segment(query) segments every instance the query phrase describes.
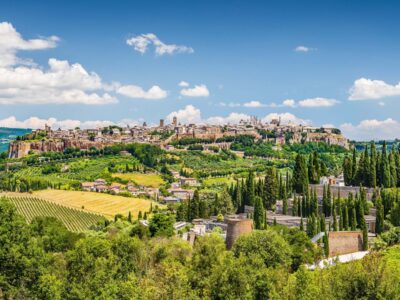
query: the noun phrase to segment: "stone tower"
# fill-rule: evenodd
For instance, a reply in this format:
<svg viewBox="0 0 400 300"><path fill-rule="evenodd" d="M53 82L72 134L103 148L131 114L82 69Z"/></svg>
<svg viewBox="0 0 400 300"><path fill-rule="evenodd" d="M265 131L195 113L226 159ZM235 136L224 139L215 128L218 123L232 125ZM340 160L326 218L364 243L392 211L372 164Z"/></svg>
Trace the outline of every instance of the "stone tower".
<svg viewBox="0 0 400 300"><path fill-rule="evenodd" d="M231 249L233 245L239 236L240 237L242 235L251 233L253 229L253 220L251 219L237 218L228 218L226 221L227 225L228 223L226 239L226 244L228 249Z"/></svg>

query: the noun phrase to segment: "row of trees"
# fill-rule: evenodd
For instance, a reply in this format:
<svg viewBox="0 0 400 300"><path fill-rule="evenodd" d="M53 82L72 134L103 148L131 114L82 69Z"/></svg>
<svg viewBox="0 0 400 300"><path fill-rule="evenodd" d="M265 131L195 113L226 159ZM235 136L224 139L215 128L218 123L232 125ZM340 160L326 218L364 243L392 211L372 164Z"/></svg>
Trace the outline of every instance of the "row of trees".
<svg viewBox="0 0 400 300"><path fill-rule="evenodd" d="M296 155L295 164L293 172L293 183L292 181L293 188L296 192L302 194L307 192L309 184L318 184L320 181L320 177L328 175L328 171L326 166L322 160L320 159L317 151L313 151L309 156L308 160L306 160L305 156L301 154Z"/></svg>
<svg viewBox="0 0 400 300"><path fill-rule="evenodd" d="M391 152L387 150L386 142L383 143L382 147L382 151L377 151L374 143L372 142L369 146L365 144L364 151L358 156L355 148L353 151L352 157L346 156L343 162L343 171L345 183L347 185L351 185L356 186L361 185L374 188L377 187L384 187L386 188L400 186L400 149L396 149L392 146Z"/></svg>

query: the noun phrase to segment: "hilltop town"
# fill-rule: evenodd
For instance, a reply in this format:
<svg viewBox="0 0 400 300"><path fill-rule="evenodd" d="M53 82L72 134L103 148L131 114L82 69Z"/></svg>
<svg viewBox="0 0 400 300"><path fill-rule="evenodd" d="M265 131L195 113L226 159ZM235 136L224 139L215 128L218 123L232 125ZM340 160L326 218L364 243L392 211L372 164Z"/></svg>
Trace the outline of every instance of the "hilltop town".
<svg viewBox="0 0 400 300"><path fill-rule="evenodd" d="M94 129L59 129L55 130L46 125L44 129L38 129L10 143L9 150L9 158L20 158L32 153L38 154L49 151L62 152L68 148L76 148L82 150L88 150L94 147L100 149L118 143L147 143L161 146L166 149L170 149L173 142L184 139L195 139L196 143L221 148L229 147L230 137L241 135L249 135L256 139L270 142L278 146L286 144L292 144L310 142L323 142L330 145L337 145L349 149L349 144L347 139L337 128L304 126L300 124L283 124L280 119L274 119L268 123L262 123L257 117L252 117L248 120L242 120L237 124L212 125L202 124L180 124L175 116L170 124L166 124L162 118L157 126L147 126L146 121L140 126L127 127L112 126Z"/></svg>

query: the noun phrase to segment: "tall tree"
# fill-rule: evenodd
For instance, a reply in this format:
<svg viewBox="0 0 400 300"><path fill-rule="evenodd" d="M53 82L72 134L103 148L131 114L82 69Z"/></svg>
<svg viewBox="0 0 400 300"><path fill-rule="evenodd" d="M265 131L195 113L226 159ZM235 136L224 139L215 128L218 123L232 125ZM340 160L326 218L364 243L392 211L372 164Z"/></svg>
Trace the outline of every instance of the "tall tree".
<svg viewBox="0 0 400 300"><path fill-rule="evenodd" d="M375 188L377 183L376 176L377 176L376 171L376 164L377 156L375 144L374 142L371 142L371 147L370 166L370 172L369 177L370 175L369 181L369 185L367 186Z"/></svg>
<svg viewBox="0 0 400 300"><path fill-rule="evenodd" d="M255 230L256 229L262 229L264 228L265 216L265 212L262 201L261 197L257 196L255 198L254 213L253 217Z"/></svg>
<svg viewBox="0 0 400 300"><path fill-rule="evenodd" d="M265 177L264 182L264 196L263 203L265 208L270 209L271 209L273 205L275 205L277 198L278 200L279 193L279 189L276 169L273 167L269 167L271 168L267 168Z"/></svg>
<svg viewBox="0 0 400 300"><path fill-rule="evenodd" d="M240 183L240 181L237 181L235 194L234 203L235 210L238 212L242 205L242 191Z"/></svg>
<svg viewBox="0 0 400 300"><path fill-rule="evenodd" d="M396 187L397 183L397 177L396 160L395 158L396 154L393 148L389 155L389 161L390 177L390 181L391 187Z"/></svg>
<svg viewBox="0 0 400 300"><path fill-rule="evenodd" d="M335 201L334 199L332 210L333 224L333 231L338 231L338 225L336 212Z"/></svg>
<svg viewBox="0 0 400 300"><path fill-rule="evenodd" d="M384 226L384 211L381 198L380 195L378 195L376 201L376 228L375 230L377 234L379 234L383 232Z"/></svg>
<svg viewBox="0 0 400 300"><path fill-rule="evenodd" d="M356 150L354 146L353 150L352 161L352 165L351 163L352 169L351 173L352 175L352 185L356 185L355 182L356 182L357 166L357 159Z"/></svg>
<svg viewBox="0 0 400 300"><path fill-rule="evenodd" d="M303 155L299 154L297 154L295 162L295 165L293 175L293 186L294 190L298 193L303 193L307 192L308 188L309 181L308 180L308 173L306 163Z"/></svg>
<svg viewBox="0 0 400 300"><path fill-rule="evenodd" d="M247 178L246 183L246 190L245 197L244 201L245 205L254 206L255 189L254 182L254 173L251 171L250 171Z"/></svg>
<svg viewBox="0 0 400 300"><path fill-rule="evenodd" d="M391 180L390 167L388 158L387 153L386 141L384 141L382 148L381 158L380 167L382 180L381 178L381 185L386 188L390 187L391 185Z"/></svg>
<svg viewBox="0 0 400 300"><path fill-rule="evenodd" d="M193 198L189 200L188 211L188 220L191 221L194 219L199 217L199 206L200 202L199 191L197 190L195 190Z"/></svg>
<svg viewBox="0 0 400 300"><path fill-rule="evenodd" d="M347 156L345 156L343 163L343 172L345 184L347 186L351 185L352 183L353 176L352 171L352 160Z"/></svg>
<svg viewBox="0 0 400 300"><path fill-rule="evenodd" d="M282 205L282 213L285 215L289 214L288 213L288 198L286 192L283 196Z"/></svg>

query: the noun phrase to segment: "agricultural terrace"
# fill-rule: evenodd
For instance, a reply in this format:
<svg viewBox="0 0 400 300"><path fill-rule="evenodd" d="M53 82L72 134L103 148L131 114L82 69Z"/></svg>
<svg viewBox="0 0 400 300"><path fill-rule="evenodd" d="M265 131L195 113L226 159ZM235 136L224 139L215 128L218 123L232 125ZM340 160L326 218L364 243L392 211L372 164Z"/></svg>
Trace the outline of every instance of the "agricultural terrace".
<svg viewBox="0 0 400 300"><path fill-rule="evenodd" d="M143 186L157 188L165 184L165 182L161 177L161 176L157 174L129 173L115 173L111 175L114 178L118 178L122 180L123 181L129 182L130 181L137 185L141 185Z"/></svg>
<svg viewBox="0 0 400 300"><path fill-rule="evenodd" d="M107 180L111 180L111 174L119 172L128 172L142 168L142 166L138 160L132 157L112 156L108 156L106 157L84 158L79 158L64 162L59 162L51 164L51 168L45 163L39 166L23 168L15 173L17 177L36 176L42 176L51 179L85 181L93 181L98 178L103 178Z"/></svg>
<svg viewBox="0 0 400 300"><path fill-rule="evenodd" d="M278 163L282 165L282 167L286 166L286 162L277 162L261 158L245 159L237 157L231 153L227 154L223 152L219 154L208 154L197 151L190 151L180 152L178 151L174 154L180 157L179 165L171 165L172 169L183 168L188 168L194 170L192 176L196 176L200 178L203 178L211 176L222 176L234 174L239 174L248 172L250 170L261 172L265 170L268 166L275 165Z"/></svg>
<svg viewBox="0 0 400 300"><path fill-rule="evenodd" d="M91 226L95 225L100 221L104 220L104 217L98 214L87 212L77 209L68 207L39 198L30 196L5 196L5 198L11 202L16 208L18 213L22 215L29 224L35 217L54 217L61 221L65 225L68 230L75 232L82 232L89 229Z"/></svg>
<svg viewBox="0 0 400 300"><path fill-rule="evenodd" d="M152 201L144 199L118 196L100 193L75 191L55 190L43 190L32 193L36 196L61 205L73 208L82 209L82 206L85 211L97 213L111 219L117 214L121 214L126 217L130 211L133 218L137 218L139 211L145 212L150 210L150 208ZM163 207L158 203L153 202L153 206L157 204L159 207Z"/></svg>

